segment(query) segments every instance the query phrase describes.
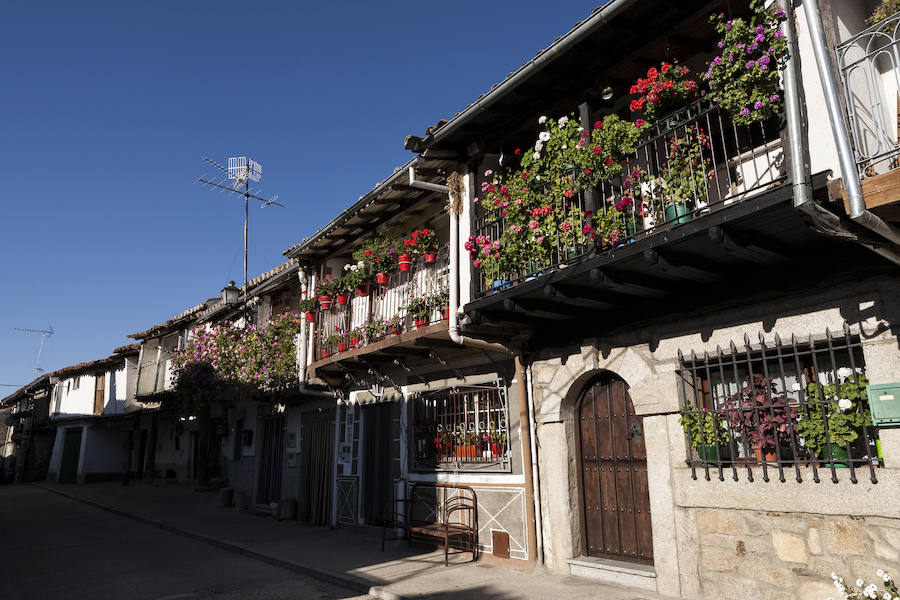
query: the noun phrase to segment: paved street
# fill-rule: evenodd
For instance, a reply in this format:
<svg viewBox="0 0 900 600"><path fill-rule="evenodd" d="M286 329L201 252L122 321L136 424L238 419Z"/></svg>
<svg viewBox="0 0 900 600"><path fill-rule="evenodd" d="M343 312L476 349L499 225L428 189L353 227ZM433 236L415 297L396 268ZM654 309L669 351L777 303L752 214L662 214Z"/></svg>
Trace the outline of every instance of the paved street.
<svg viewBox="0 0 900 600"><path fill-rule="evenodd" d="M250 598L283 599L363 599L357 593L288 571L126 518L121 517L33 486L0 486L0 531L4 532L0 549L0 597L5 600L58 598L63 599L168 599L189 600L205 598L226 599Z"/></svg>

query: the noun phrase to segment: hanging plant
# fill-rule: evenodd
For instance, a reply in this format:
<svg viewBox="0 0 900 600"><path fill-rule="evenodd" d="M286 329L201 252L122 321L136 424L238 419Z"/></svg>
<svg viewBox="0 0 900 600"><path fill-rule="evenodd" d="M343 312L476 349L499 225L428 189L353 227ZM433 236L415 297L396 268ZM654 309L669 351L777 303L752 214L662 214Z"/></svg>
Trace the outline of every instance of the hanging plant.
<svg viewBox="0 0 900 600"><path fill-rule="evenodd" d="M780 23L787 18L786 12L774 7L766 9L762 0L750 0L752 14L749 19L739 18L726 20L723 12L709 18L721 38L717 45L719 54L712 59L704 76L707 81L714 101L731 113L734 123L742 126L767 119L779 112L782 104L782 94L778 70L787 55L788 47L780 28Z"/></svg>
<svg viewBox="0 0 900 600"><path fill-rule="evenodd" d="M659 69L655 67L648 69L646 78L638 78L634 85L630 87L630 93L638 97L630 102L630 111L635 112L640 112L647 121L654 122L658 119L682 107L699 98L699 91L697 82L689 77L691 72L688 67L680 65L675 60L673 64L663 62Z"/></svg>

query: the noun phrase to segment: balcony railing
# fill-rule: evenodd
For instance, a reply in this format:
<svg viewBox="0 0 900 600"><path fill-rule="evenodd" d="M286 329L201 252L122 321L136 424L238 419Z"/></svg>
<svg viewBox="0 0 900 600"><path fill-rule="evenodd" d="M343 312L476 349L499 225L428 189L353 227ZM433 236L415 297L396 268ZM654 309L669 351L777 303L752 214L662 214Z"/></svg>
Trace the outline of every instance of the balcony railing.
<svg viewBox="0 0 900 600"><path fill-rule="evenodd" d="M599 246L588 239L551 249L549 258L542 261L530 261L513 270L479 271L480 275L475 277L475 295L481 296L498 291L585 259L590 255L630 243L691 220L694 216L716 210L751 197L783 181L784 159L777 119L740 126L733 123L728 113L720 109L710 100L703 99L669 115L647 130L635 153L623 162L623 177L603 182L593 191L581 191L569 198L548 198L555 208L574 205L578 209L568 214L581 215L586 209L598 214L614 210L617 202L627 196L635 200L623 211L620 238L616 243ZM682 178L673 172L672 144L680 139L698 139L699 159L695 166L681 166ZM507 228L506 220L482 214L476 217L474 234L496 240ZM691 182L680 186L678 201L673 201L672 188L684 181ZM587 222L572 223L579 232ZM632 173L640 173L639 177L630 177Z"/></svg>
<svg viewBox="0 0 900 600"><path fill-rule="evenodd" d="M364 346L403 331L408 331L416 328L416 321L406 308L414 298L433 298L438 294L449 289L449 248L445 246L438 251L435 262L426 262L425 256L417 256L409 271L389 273L387 283L379 284L374 281L369 285L369 293L363 297L354 292L345 305L339 305L336 299L329 310L320 310L316 316L314 340L314 360L321 360L327 357ZM427 317L427 323L438 323L447 317L441 306L434 306ZM357 328L367 329L356 335L350 334ZM341 340L328 339L336 334L342 336ZM400 327L392 327L389 322L396 320Z"/></svg>
<svg viewBox="0 0 900 600"><path fill-rule="evenodd" d="M857 165L860 178L871 177L897 168L900 149L898 142L898 114L897 97L900 85L900 12L872 26L838 45L836 49Z"/></svg>

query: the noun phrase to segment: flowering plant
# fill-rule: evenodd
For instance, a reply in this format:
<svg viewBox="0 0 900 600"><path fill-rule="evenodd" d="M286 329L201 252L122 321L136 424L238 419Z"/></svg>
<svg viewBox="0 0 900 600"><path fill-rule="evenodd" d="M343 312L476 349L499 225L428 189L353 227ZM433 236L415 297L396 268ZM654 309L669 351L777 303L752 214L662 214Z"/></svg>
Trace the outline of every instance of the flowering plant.
<svg viewBox="0 0 900 600"><path fill-rule="evenodd" d="M315 291L315 296L319 297L326 296L333 296L342 290L341 278L337 278L330 274L328 274L317 281Z"/></svg>
<svg viewBox="0 0 900 600"><path fill-rule="evenodd" d="M386 332L395 333L401 333L404 325L403 321L399 315L394 315L392 318L384 322Z"/></svg>
<svg viewBox="0 0 900 600"><path fill-rule="evenodd" d="M314 296L300 300L298 307L301 312L316 312L319 308L319 302L317 297Z"/></svg>
<svg viewBox="0 0 900 600"><path fill-rule="evenodd" d="M752 15L749 20L741 18L726 20L724 13L711 16L710 20L721 37L717 45L720 53L711 60L704 76L716 102L731 113L735 124L742 125L764 120L779 112L782 98L778 70L779 65L787 55L787 44L779 27L781 22L787 18L786 13L777 7L765 8L763 0L750 0Z"/></svg>
<svg viewBox="0 0 900 600"><path fill-rule="evenodd" d="M352 254L355 261L364 263L364 269L369 273L389 273L397 270L397 257L399 253L396 248L400 245L396 240L386 235L375 235L369 239L358 249Z"/></svg>
<svg viewBox="0 0 900 600"><path fill-rule="evenodd" d="M429 318L431 311L432 313L431 307L425 295L413 297L409 302L405 308L408 314L412 315L415 319L420 321Z"/></svg>
<svg viewBox="0 0 900 600"><path fill-rule="evenodd" d="M449 293L447 289L443 288L427 297L427 302L431 310L437 310L439 311L449 306Z"/></svg>
<svg viewBox="0 0 900 600"><path fill-rule="evenodd" d="M879 593L878 585L874 583L866 584L863 580L859 578L855 581L856 586L853 590L846 584L844 578L834 573L831 574L833 582L841 597L847 600L862 600L866 599L875 600L897 600L900 596L900 592L889 574L880 569L876 571L877 577L882 580L884 587L884 591ZM830 598L827 600L834 600Z"/></svg>
<svg viewBox="0 0 900 600"><path fill-rule="evenodd" d="M439 244L437 233L432 229L424 228L422 229L413 231L410 238L404 240L404 250L408 252L416 254L426 252L433 252L437 251Z"/></svg>
<svg viewBox="0 0 900 600"><path fill-rule="evenodd" d="M631 95L638 95L637 99L631 101L629 109L633 112L641 112L647 120L654 122L661 116L665 115L685 105L699 97L698 85L696 81L689 78L690 71L688 67L680 65L675 61L673 65L664 61L659 69L654 67L647 70L647 78L639 78L630 89Z"/></svg>
<svg viewBox="0 0 900 600"><path fill-rule="evenodd" d="M662 165L664 169L659 181L663 190L663 204L668 205L679 203L688 203L706 196L707 185L715 176L715 172L712 168L709 149L710 145L709 137L699 126L673 136L668 142L668 158Z"/></svg>
<svg viewBox="0 0 900 600"><path fill-rule="evenodd" d="M868 406L866 390L869 382L865 375L849 373L843 376L839 374L837 382L821 386L816 382L810 382L806 387L807 410L801 413L797 428L811 454L823 457L823 452L829 443L842 449L849 443L855 442L860 436L861 428L872 424Z"/></svg>
<svg viewBox="0 0 900 600"><path fill-rule="evenodd" d="M345 273L340 282L340 291L348 293L352 293L361 285L370 279L371 275L367 271L365 262L361 260L356 263L349 263L344 266Z"/></svg>

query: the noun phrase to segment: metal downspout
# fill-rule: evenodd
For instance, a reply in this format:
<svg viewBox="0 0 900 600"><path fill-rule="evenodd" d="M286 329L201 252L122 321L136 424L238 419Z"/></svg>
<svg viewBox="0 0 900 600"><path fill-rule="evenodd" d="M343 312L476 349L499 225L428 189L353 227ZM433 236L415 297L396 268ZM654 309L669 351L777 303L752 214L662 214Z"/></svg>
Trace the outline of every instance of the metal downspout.
<svg viewBox="0 0 900 600"><path fill-rule="evenodd" d="M790 171L793 190L793 206L798 208L812 201L810 166L810 162L800 95L801 86L798 60L800 55L797 43L796 32L790 0L777 0L777 6L789 16L781 24L781 30L788 44L789 54L783 70L783 83L785 99L785 109L789 151L790 155Z"/></svg>
<svg viewBox="0 0 900 600"><path fill-rule="evenodd" d="M900 245L900 232L866 209L847 126L837 93L838 87L834 76L832 59L826 40L821 15L816 0L804 0L803 5L822 86L833 135L837 149L844 186L847 195L851 219L862 226L880 235L892 243Z"/></svg>
<svg viewBox="0 0 900 600"><path fill-rule="evenodd" d="M305 316L301 316L301 322L296 351L296 358L298 373L299 384L302 389L306 381L307 355L308 345L309 323L305 320ZM306 273L302 267L299 267L297 273L300 284L301 299L305 299L308 290Z"/></svg>
<svg viewBox="0 0 900 600"><path fill-rule="evenodd" d="M537 436L534 409L532 375L532 368L530 364L526 369L526 384L528 396L528 402L530 429L529 433L532 458L532 487L534 498L535 534L538 564L544 564L544 556L542 522L542 514L540 490L540 482L539 459L537 451Z"/></svg>

